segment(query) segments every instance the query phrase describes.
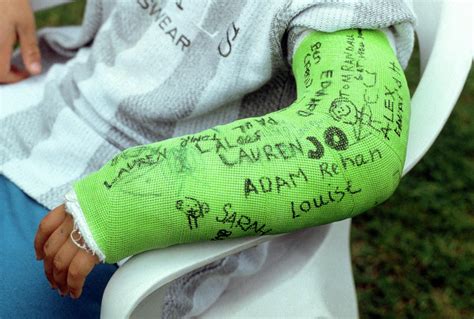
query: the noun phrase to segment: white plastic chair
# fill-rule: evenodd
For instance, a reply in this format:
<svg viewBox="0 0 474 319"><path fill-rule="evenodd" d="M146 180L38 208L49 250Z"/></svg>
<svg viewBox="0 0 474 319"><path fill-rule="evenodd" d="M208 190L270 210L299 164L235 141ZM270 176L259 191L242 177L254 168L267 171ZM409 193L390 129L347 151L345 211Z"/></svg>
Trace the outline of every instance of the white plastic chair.
<svg viewBox="0 0 474 319"><path fill-rule="evenodd" d="M239 288L228 291L207 311L201 316L205 318L256 317L320 317L353 318L358 316L356 296L352 273L349 241L350 223L350 219L327 225L308 229L305 240L291 262L282 262L274 267L274 271ZM459 1L414 0L414 7L418 17L417 34L419 42L422 77L412 98L412 112L407 157L403 174L407 174L429 149L445 124L461 92L472 62L472 48L471 3ZM158 318L161 314L161 308L165 289L171 281L201 266L269 240L277 241L288 235L279 235L182 245L146 252L132 257L119 268L109 282L103 296L101 318ZM68 0L34 0L34 8L40 8L66 2Z"/></svg>

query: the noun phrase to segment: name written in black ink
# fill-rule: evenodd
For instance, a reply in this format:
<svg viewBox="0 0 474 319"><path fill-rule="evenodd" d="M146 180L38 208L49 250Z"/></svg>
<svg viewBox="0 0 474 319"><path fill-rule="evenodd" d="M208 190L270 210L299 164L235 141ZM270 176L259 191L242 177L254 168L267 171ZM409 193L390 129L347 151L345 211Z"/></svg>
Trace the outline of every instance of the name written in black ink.
<svg viewBox="0 0 474 319"><path fill-rule="evenodd" d="M251 217L241 214L237 213L232 207L232 203L227 203L223 206L223 210L226 215L221 217L217 216L216 221L223 224L230 224L230 228L239 228L246 232L248 231L253 232L258 235L264 235L272 231L266 225L255 220L252 220Z"/></svg>
<svg viewBox="0 0 474 319"><path fill-rule="evenodd" d="M140 156L125 162L120 168L113 179L108 181L103 182L104 186L108 189L110 189L126 176L127 176L143 167L149 167L160 164L164 160L166 159L166 148L161 149L159 148L149 148L152 150L152 154L144 154ZM126 153L121 154L115 158L111 162L112 167L118 166L123 163L123 159L131 158L126 154L130 154L125 152ZM119 160L122 159L122 161Z"/></svg>
<svg viewBox="0 0 474 319"><path fill-rule="evenodd" d="M363 189L357 189L353 187L352 182L348 180L345 187L341 189L339 186L331 187L333 188L322 194L319 194L310 199L304 200L299 202L291 201L290 206L292 217L294 219L301 217L301 214L307 213L314 212L323 207L329 205L333 203L337 203L341 202L345 197L346 199L346 194L355 194L360 193ZM332 185L327 185L330 187Z"/></svg>
<svg viewBox="0 0 474 319"><path fill-rule="evenodd" d="M251 195L256 195L268 193L273 192L280 193L282 189L291 189L295 188L303 183L308 183L308 178L304 172L300 167L296 173L290 173L286 176L276 176L271 178L265 176L260 178L256 180L252 180L251 178L246 178L244 182L244 194L247 199Z"/></svg>
<svg viewBox="0 0 474 319"><path fill-rule="evenodd" d="M339 153L340 163L322 162L319 165L320 174L323 179L327 177L332 177L339 174L341 166L345 171L349 168L363 166L374 162L382 158L382 153L379 149L376 148L368 150L366 153L361 153L351 156L346 156Z"/></svg>

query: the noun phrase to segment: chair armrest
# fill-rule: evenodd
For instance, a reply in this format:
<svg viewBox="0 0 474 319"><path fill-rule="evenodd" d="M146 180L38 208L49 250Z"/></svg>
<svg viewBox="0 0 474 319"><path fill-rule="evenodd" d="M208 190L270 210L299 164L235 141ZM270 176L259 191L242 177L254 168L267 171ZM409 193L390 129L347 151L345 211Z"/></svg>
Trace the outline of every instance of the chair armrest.
<svg viewBox="0 0 474 319"><path fill-rule="evenodd" d="M33 11L35 12L41 10L46 9L57 6L62 4L74 2L71 0L32 0L30 1Z"/></svg>
<svg viewBox="0 0 474 319"><path fill-rule="evenodd" d="M429 28L418 27L417 31L420 41L420 57L422 61L428 60L417 88L412 98L411 115L406 161L403 176L410 171L429 149L443 128L461 92L472 64L472 50L470 41L472 37L471 14L471 4L467 2L446 1L442 2L442 10L437 24L441 26L437 31L432 50L429 44L421 43L427 38L432 42ZM430 14L429 6L432 2L417 1L416 5L419 17L422 17L423 13Z"/></svg>
<svg viewBox="0 0 474 319"><path fill-rule="evenodd" d="M206 242L200 242L183 245L178 245L162 249L153 250L136 255L127 260L113 275L105 289L102 301L101 318L128 318L136 307L148 296L156 290L177 278L195 269L222 258L284 235L278 235L231 239L222 241Z"/></svg>

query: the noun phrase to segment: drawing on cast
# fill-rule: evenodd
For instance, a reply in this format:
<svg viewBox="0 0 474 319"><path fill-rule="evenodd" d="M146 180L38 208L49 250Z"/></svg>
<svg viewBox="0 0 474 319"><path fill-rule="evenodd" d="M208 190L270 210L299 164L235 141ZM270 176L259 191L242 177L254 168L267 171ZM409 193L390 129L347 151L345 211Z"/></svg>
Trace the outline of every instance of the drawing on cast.
<svg viewBox="0 0 474 319"><path fill-rule="evenodd" d="M224 230L226 229L222 229L218 231L216 237L215 237L211 239L212 241L219 240L223 240L231 236L232 235L232 231Z"/></svg>
<svg viewBox="0 0 474 319"><path fill-rule="evenodd" d="M180 211L184 213L187 217L190 229L198 228L198 218L201 218L210 211L208 203L198 201L197 199L191 197L185 196L184 200L179 199L176 203L176 208Z"/></svg>
<svg viewBox="0 0 474 319"><path fill-rule="evenodd" d="M368 130L374 130L378 132L381 130L376 125L382 122L373 119L372 112L369 103L367 103L361 107L357 107L352 101L344 97L339 97L333 100L329 108L329 112L333 119L339 122L352 126L354 137L356 141L360 141L371 134Z"/></svg>

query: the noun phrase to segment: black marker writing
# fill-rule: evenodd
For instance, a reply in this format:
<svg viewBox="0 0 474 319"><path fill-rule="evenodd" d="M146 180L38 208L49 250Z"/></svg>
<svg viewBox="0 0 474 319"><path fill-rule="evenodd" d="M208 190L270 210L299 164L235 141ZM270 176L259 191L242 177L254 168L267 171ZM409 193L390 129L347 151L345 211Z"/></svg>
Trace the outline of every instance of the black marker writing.
<svg viewBox="0 0 474 319"><path fill-rule="evenodd" d="M221 40L218 46L218 51L221 56L225 58L229 56L231 54L232 50L232 44L235 40L240 30L239 27L238 29L233 21L230 26L227 28L226 33L226 37Z"/></svg>
<svg viewBox="0 0 474 319"><path fill-rule="evenodd" d="M203 218L205 214L209 213L209 205L194 198L186 196L184 200L178 200L176 203L176 208L187 216L188 223L191 230L194 228L198 228L198 219Z"/></svg>
<svg viewBox="0 0 474 319"><path fill-rule="evenodd" d="M244 182L244 194L246 198L252 194L256 195L265 193L274 192L280 193L282 189L288 188L289 189L296 188L299 183L308 182L308 178L304 172L300 167L296 173L289 173L287 177L276 176L272 178L268 177L262 177L257 180L252 181L252 179L246 178Z"/></svg>
<svg viewBox="0 0 474 319"><path fill-rule="evenodd" d="M223 208L225 214L222 218L216 217L216 221L220 223L226 224L230 224L230 228L237 227L246 232L250 230L254 232L258 235L264 235L272 231L268 229L265 224L262 224L257 221L253 220L249 217L245 215L235 212L232 208L232 204L226 203Z"/></svg>
<svg viewBox="0 0 474 319"><path fill-rule="evenodd" d="M293 201L290 202L290 208L293 220L300 217L302 213L307 213L311 211L315 211L318 209L328 205L335 202L340 202L344 199L346 194L354 194L358 193L362 191L361 189L354 190L353 188L352 181L348 180L344 189L340 189L339 186L335 186L332 190L329 190L323 194L319 194L310 199L301 201L302 202L296 203Z"/></svg>

